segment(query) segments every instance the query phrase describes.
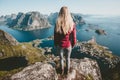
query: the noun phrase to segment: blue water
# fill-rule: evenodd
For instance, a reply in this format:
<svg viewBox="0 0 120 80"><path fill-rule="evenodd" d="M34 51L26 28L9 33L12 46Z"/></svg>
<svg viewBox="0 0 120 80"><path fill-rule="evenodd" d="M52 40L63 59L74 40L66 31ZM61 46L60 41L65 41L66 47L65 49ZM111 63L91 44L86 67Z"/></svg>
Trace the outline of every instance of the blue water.
<svg viewBox="0 0 120 80"><path fill-rule="evenodd" d="M91 39L93 35L95 37L98 43L109 48L113 53L119 56L120 56L120 18L114 17L87 17L88 18L84 18L87 24L82 26L77 26L77 39L80 41L86 41ZM26 31L21 31L12 29L7 27L8 26L2 25L1 24L0 29L4 30L4 31L9 33L13 36L20 42L27 42L37 39L41 39L46 38L53 35L53 33L54 27L49 28L40 30ZM89 29L89 25L88 24L98 25L94 28L104 29L106 31L107 35L99 35L95 33L95 30L91 29L88 31L85 30L88 29ZM48 44L41 44L41 46L45 45L48 46L49 43L53 43L53 41L49 42L48 43ZM44 42L46 43L48 42Z"/></svg>
<svg viewBox="0 0 120 80"><path fill-rule="evenodd" d="M27 42L37 39L42 39L53 35L53 26L52 28L48 28L40 30L26 31L22 31L9 28L7 27L9 26L2 25L1 24L0 29L5 31L6 32L10 34L14 37L20 42Z"/></svg>
<svg viewBox="0 0 120 80"><path fill-rule="evenodd" d="M85 20L87 23L97 25L96 28L102 29L106 31L107 35L99 35L95 33L95 30L92 30L87 32L83 29L87 29L88 27L88 25L85 25L83 26L81 31L79 31L77 35L78 39L79 40L83 40L81 41L88 40L93 36L95 36L98 43L102 45L106 46L115 54L120 56L120 16L119 18L117 17L88 17L90 18L85 18Z"/></svg>

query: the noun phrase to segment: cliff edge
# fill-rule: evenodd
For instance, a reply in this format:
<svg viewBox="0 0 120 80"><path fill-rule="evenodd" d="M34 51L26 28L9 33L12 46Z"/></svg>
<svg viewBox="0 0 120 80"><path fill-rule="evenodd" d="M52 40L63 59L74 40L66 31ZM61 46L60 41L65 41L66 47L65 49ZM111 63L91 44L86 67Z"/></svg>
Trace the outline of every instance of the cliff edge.
<svg viewBox="0 0 120 80"><path fill-rule="evenodd" d="M58 73L57 73L56 69L56 65L58 65L53 62L50 62L46 63L36 62L36 63L25 68L20 72L15 74L11 77L11 80L31 80L29 79L36 80L102 80L100 70L98 65L97 62L88 58L83 58L85 59L71 59L71 70L69 74L67 75L61 75Z"/></svg>

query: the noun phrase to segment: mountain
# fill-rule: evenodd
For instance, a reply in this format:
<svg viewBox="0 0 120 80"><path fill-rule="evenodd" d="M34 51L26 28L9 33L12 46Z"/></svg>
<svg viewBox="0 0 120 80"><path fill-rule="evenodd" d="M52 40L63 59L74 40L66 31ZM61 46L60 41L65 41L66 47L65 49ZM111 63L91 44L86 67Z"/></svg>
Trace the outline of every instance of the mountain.
<svg viewBox="0 0 120 80"><path fill-rule="evenodd" d="M14 20L12 19L15 19L17 15L15 14L12 14L10 15L1 16L0 19L0 24L5 24L10 23Z"/></svg>
<svg viewBox="0 0 120 80"><path fill-rule="evenodd" d="M74 21L76 25L81 25L85 24L85 23L84 19L83 19L81 14L73 13L71 13L73 20ZM57 12L55 13L51 13L48 17L49 22L53 25L56 23L56 19L57 19L59 13Z"/></svg>
<svg viewBox="0 0 120 80"><path fill-rule="evenodd" d="M102 80L119 80L120 78L119 73L120 75L120 57L113 54L107 47L100 45L97 43L95 38L93 37L92 39L88 41L78 42L77 43L72 50L71 58L76 59L82 59L86 57L93 60L97 61L98 65L99 65L101 74L102 76ZM50 54L54 53L55 55L59 55L55 53L54 52L54 48L46 46L47 47L42 48L44 52L44 54L48 55L48 57L51 57L49 58L54 60L54 56L53 58ZM55 39L52 37L48 39L48 41L51 40ZM93 80L95 79L91 79L89 80ZM48 45L50 45L49 43Z"/></svg>
<svg viewBox="0 0 120 80"><path fill-rule="evenodd" d="M0 30L0 43L4 45L4 44L17 45L18 44L17 40L7 33L3 32L5 31Z"/></svg>
<svg viewBox="0 0 120 80"><path fill-rule="evenodd" d="M64 78L60 75L59 70L59 58L57 56L53 56L55 57L51 59L50 57L44 55L45 53L43 49L41 48L37 48L38 44L42 43L41 41L37 40L36 40L32 42L24 43L20 43L7 33L1 30L0 31L0 65L1 63L0 70L0 79L3 80L10 80L10 77L13 80L28 79L33 78L37 80L41 79L42 80L49 80L55 78L55 79L60 78L58 79ZM91 79L96 79L101 80L101 75L99 67L96 61L90 59L84 58L86 59L70 59L72 60L71 65L72 68L68 78L73 78L71 79L76 80L78 78L84 79L82 78ZM86 66L85 69L82 67ZM55 73L56 75L58 77L55 77ZM19 76L17 75L21 75L21 77ZM89 74L92 73L94 74ZM54 65L55 63L55 67ZM52 78L51 76L52 74ZM36 64L33 64L34 63ZM31 65L32 64L34 65ZM97 67L94 67L95 66ZM15 74L16 73L18 74ZM14 74L16 75L13 75ZM27 75L28 74L30 75ZM24 76L25 75L27 76ZM45 75L47 76L44 76ZM40 77L37 77L38 76Z"/></svg>
<svg viewBox="0 0 120 80"><path fill-rule="evenodd" d="M84 19L83 19L81 14L72 13L71 16L72 14L73 21L76 23L74 24L81 26L79 25L84 25L85 23Z"/></svg>
<svg viewBox="0 0 120 80"><path fill-rule="evenodd" d="M39 61L43 61L47 58L41 53L43 52L39 49L32 46L34 45L30 42L28 43L19 43L17 40L7 33L1 30L0 31L0 80L3 80L4 77L9 76L10 76L15 73L19 71L26 66L34 63ZM6 80L5 78L4 80Z"/></svg>
<svg viewBox="0 0 120 80"><path fill-rule="evenodd" d="M39 61L40 59L39 60L40 56L43 56L39 53L41 53L41 50L37 48L33 47L33 43L29 42L30 43L20 43L13 37L7 33L1 30L0 31L0 56L1 54L0 59L2 58L6 58L16 56L29 56L30 58L30 56L28 55L34 55L32 56L31 56L31 58L31 60L33 56L33 60L36 56L36 61L38 57ZM32 63L31 62L31 61L28 62ZM35 43L38 41L34 42ZM27 59L29 60L29 58Z"/></svg>
<svg viewBox="0 0 120 80"><path fill-rule="evenodd" d="M39 29L43 28L50 27L50 25L48 21L45 16L41 14L38 12L29 12L25 14L20 12L17 14L16 20L15 18L12 22L8 22L7 24L9 27L21 30L32 30Z"/></svg>
<svg viewBox="0 0 120 80"><path fill-rule="evenodd" d="M97 62L88 58L83 58L85 59L71 59L71 70L69 74L67 75L63 74L65 75L60 75L56 68L57 64L53 62L47 61L49 62L44 63L40 62L36 62L36 63L25 68L21 71L18 73L14 74L11 78L11 80L28 80L32 79L33 80L102 80L100 70L98 65Z"/></svg>
<svg viewBox="0 0 120 80"><path fill-rule="evenodd" d="M58 17L58 12L54 13L52 13L49 15L44 15L39 12L31 11L33 12L29 12L25 13L20 12L16 15L14 14L3 16L0 17L0 24L4 24L3 23L7 25L11 28L20 30L24 30L26 31L39 29L43 28L47 28L55 25L57 17ZM81 25L85 24L85 23L84 19L83 19L81 14L79 14L71 13L71 14L73 18L73 20L76 24L77 25Z"/></svg>
<svg viewBox="0 0 120 80"><path fill-rule="evenodd" d="M1 30L0 31L0 65L1 63L0 70L0 79L3 80L8 80L11 78L12 80L16 80L34 78L37 80L41 79L45 80L56 79L60 80L61 79L68 79L77 80L81 79L92 80L102 80L100 79L107 80L119 80L120 77L119 76L120 72L119 71L120 57L113 55L111 51L109 51L107 47L102 46L96 43L95 39L93 38L92 40L85 42L77 42L76 46L73 49L71 57L72 57L71 62L71 70L67 77L66 75L61 76L59 72L60 72L59 69L60 66L59 61L60 60L58 56L57 55L55 56L52 54L56 54L53 48L49 47L40 48L39 45L45 42L41 40L36 40L32 42L24 43L20 43L11 36L5 32ZM44 39L47 40L52 40L54 38L47 38L49 39ZM52 75L54 75L53 77L49 77ZM108 75L105 73L109 73Z"/></svg>

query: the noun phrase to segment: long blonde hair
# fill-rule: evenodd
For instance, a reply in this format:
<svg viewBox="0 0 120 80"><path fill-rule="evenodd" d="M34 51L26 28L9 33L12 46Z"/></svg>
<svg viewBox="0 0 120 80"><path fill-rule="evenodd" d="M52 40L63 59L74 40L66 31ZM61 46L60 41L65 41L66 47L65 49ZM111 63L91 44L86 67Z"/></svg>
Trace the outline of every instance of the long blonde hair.
<svg viewBox="0 0 120 80"><path fill-rule="evenodd" d="M67 7L65 6L63 6L60 10L58 18L56 22L55 32L56 31L58 33L66 35L69 31L73 29L73 27L74 23L71 15Z"/></svg>

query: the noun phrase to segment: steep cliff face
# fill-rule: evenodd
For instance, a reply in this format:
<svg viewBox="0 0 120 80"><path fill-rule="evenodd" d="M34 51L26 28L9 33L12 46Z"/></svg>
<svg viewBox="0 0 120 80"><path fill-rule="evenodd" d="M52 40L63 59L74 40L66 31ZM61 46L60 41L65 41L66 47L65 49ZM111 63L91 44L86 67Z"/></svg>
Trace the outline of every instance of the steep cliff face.
<svg viewBox="0 0 120 80"><path fill-rule="evenodd" d="M7 76L10 76L15 73L17 72L24 67L28 65L39 61L43 61L46 60L46 57L42 54L40 49L33 47L34 46L30 43L21 43L17 42L14 38L5 32L1 30L0 31L0 80L7 80L3 78Z"/></svg>
<svg viewBox="0 0 120 80"><path fill-rule="evenodd" d="M72 15L73 20L77 26L78 24L79 26L85 24L85 22L81 15L79 14L72 13L71 15Z"/></svg>
<svg viewBox="0 0 120 80"><path fill-rule="evenodd" d="M4 44L3 45L5 44L16 45L18 44L18 41L10 35L7 33L1 30L0 31L0 44Z"/></svg>
<svg viewBox="0 0 120 80"><path fill-rule="evenodd" d="M29 63L33 63L37 60L41 60L43 59L44 61L45 57L41 54L41 50L32 46L34 45L31 43L19 43L17 40L7 33L1 30L0 31L0 54L3 56L0 56L0 59L5 57L5 58L9 57L20 56L26 56L26 60L27 59L31 62ZM41 56L41 59L40 58ZM37 59L34 59L35 58Z"/></svg>
<svg viewBox="0 0 120 80"><path fill-rule="evenodd" d="M11 80L31 80L29 79L36 80L99 80L103 79L101 77L100 70L96 61L86 58L84 59L72 59L71 62L71 68L72 68L70 73L67 75L61 75L58 73L57 72L55 68L57 68L54 66L58 65L53 63L55 62L51 62L45 63L37 62L37 63L27 67L28 68L23 69L22 71L18 73L13 75L11 78Z"/></svg>
<svg viewBox="0 0 120 80"><path fill-rule="evenodd" d="M39 29L43 28L47 28L55 25L57 17L58 17L58 12L54 13L50 13L52 14L46 16L46 15L41 14L38 12L32 11L34 12L30 12L24 13L20 12L16 15L14 14L3 16L0 17L0 24L4 24L2 23L6 24L11 28L17 29L20 30L24 30L26 31ZM82 19L82 15L73 13L71 13L71 14L73 18L73 20L76 24L77 25L81 25L85 24L85 22L83 18Z"/></svg>
<svg viewBox="0 0 120 80"><path fill-rule="evenodd" d="M76 25L81 25L85 24L85 22L81 15L79 14L71 13L73 20L74 21ZM55 13L51 13L48 17L49 22L53 25L56 23L56 19L57 19L59 13L57 12Z"/></svg>
<svg viewBox="0 0 120 80"><path fill-rule="evenodd" d="M18 13L17 18L16 16L16 20L15 18L12 22L7 24L8 25L12 28L16 28L22 30L32 30L39 29L43 28L50 27L50 25L48 21L45 16L41 14L38 12L29 12L25 14L23 13Z"/></svg>

